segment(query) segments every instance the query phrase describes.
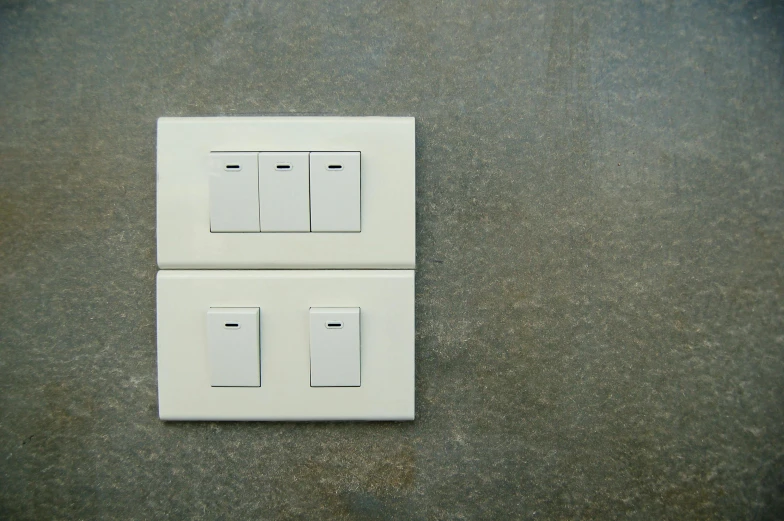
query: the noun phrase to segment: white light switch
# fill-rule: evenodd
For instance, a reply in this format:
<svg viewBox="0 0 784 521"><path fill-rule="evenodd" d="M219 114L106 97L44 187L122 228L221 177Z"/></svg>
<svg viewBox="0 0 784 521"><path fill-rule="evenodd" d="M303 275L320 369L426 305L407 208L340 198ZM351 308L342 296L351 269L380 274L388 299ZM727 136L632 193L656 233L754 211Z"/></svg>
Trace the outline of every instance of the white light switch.
<svg viewBox="0 0 784 521"><path fill-rule="evenodd" d="M207 314L207 338L211 387L260 387L260 310L256 308L210 308Z"/></svg>
<svg viewBox="0 0 784 521"><path fill-rule="evenodd" d="M311 387L339 387L360 386L360 308L310 308L310 337Z"/></svg>
<svg viewBox="0 0 784 521"><path fill-rule="evenodd" d="M267 152L259 154L259 182L260 228L261 232L310 232L309 192L309 152Z"/></svg>
<svg viewBox="0 0 784 521"><path fill-rule="evenodd" d="M310 196L311 232L361 232L360 217L360 152L311 152L310 157Z"/></svg>
<svg viewBox="0 0 784 521"><path fill-rule="evenodd" d="M258 168L256 153L211 153L210 158L209 192L210 232L259 232Z"/></svg>

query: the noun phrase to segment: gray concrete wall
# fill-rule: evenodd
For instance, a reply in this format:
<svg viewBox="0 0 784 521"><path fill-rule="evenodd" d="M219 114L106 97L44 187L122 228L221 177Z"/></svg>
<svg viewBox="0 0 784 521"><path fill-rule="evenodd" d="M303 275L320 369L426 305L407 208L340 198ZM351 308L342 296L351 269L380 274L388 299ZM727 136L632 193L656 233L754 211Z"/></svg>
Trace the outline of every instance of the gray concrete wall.
<svg viewBox="0 0 784 521"><path fill-rule="evenodd" d="M784 8L774 1L368 1L67 1L1 0L0 5L0 519L784 519L784 95ZM403 424L163 423L157 419L155 349L155 121L158 116L286 114L409 115L417 117L417 421Z"/></svg>

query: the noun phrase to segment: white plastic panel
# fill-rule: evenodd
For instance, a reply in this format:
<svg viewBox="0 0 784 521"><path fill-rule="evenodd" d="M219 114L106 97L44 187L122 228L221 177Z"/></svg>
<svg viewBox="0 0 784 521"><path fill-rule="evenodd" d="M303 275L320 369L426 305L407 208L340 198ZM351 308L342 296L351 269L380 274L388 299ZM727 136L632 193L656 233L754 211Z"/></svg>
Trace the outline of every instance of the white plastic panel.
<svg viewBox="0 0 784 521"><path fill-rule="evenodd" d="M412 269L415 265L415 143L413 118L234 117L230 118L162 118L158 120L157 163L157 243L158 263L161 268L190 269L312 269L327 268ZM302 233L210 233L209 188L209 155L214 152L330 152L355 151L361 154L360 195L360 232Z"/></svg>
<svg viewBox="0 0 784 521"><path fill-rule="evenodd" d="M160 418L168 420L412 420L414 416L414 272L410 270L336 270L216 271L159 271L157 281L159 406ZM261 330L261 365L263 372L261 387L212 387L210 380L207 329L204 325L207 310L218 307L258 308L263 318ZM357 387L310 387L310 308L361 308L360 346L361 385Z"/></svg>

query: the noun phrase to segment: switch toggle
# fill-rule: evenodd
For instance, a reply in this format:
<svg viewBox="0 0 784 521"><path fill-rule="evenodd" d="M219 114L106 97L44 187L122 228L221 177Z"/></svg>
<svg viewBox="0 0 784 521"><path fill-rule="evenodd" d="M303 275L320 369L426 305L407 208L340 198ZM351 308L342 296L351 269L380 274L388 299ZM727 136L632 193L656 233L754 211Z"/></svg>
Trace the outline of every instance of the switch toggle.
<svg viewBox="0 0 784 521"><path fill-rule="evenodd" d="M221 153L217 152L210 155L209 198L210 220L210 232L259 232L258 167L257 153Z"/></svg>
<svg viewBox="0 0 784 521"><path fill-rule="evenodd" d="M310 232L309 179L309 152L267 152L259 154L259 180L260 228L261 232Z"/></svg>
<svg viewBox="0 0 784 521"><path fill-rule="evenodd" d="M310 308L311 387L360 386L360 308Z"/></svg>
<svg viewBox="0 0 784 521"><path fill-rule="evenodd" d="M210 308L207 313L207 334L211 387L260 387L260 308Z"/></svg>
<svg viewBox="0 0 784 521"><path fill-rule="evenodd" d="M310 202L311 232L361 232L360 217L360 152L311 152L310 157Z"/></svg>

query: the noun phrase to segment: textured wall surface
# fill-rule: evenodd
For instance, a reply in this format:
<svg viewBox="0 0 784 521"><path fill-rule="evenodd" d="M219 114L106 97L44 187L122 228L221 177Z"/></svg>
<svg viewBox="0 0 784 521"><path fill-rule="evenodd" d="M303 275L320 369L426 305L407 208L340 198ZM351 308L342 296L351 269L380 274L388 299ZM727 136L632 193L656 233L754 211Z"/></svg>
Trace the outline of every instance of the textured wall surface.
<svg viewBox="0 0 784 521"><path fill-rule="evenodd" d="M0 519L678 519L783 519L784 512L784 7L773 1L324 1L68 1L0 0ZM157 420L155 348L155 121L158 116L286 114L409 115L417 117L417 421L403 424L167 423Z"/></svg>

